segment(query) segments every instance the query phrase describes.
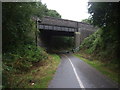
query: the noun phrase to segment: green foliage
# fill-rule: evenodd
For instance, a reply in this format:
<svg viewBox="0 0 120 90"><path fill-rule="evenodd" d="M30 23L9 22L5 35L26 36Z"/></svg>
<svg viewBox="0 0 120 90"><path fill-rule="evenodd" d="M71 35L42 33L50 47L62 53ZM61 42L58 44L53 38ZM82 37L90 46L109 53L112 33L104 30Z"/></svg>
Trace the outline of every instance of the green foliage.
<svg viewBox="0 0 120 90"><path fill-rule="evenodd" d="M18 50L15 52L3 54L3 62L5 66L6 67L2 67L6 70L9 71L13 69L17 71L17 72L22 71L29 71L30 67L32 67L34 62L35 63L36 63L42 60L47 58L47 55L43 49L39 47L37 49L36 46L30 45L22 45L24 46L19 46L21 47L17 48Z"/></svg>
<svg viewBox="0 0 120 90"><path fill-rule="evenodd" d="M38 16L36 17L42 18L44 16L61 17L57 11L53 10L49 10L46 5L42 4L41 2L33 3L27 3L23 2L17 3L9 3L11 2L7 3L5 1L2 5L3 17L2 16L3 32L3 52L7 52L16 47L20 44L30 44L35 42L35 34L34 34L36 30L35 20L34 22L32 19L32 18Z"/></svg>
<svg viewBox="0 0 120 90"><path fill-rule="evenodd" d="M80 47L82 50L83 48L88 50L85 50L89 53L93 53L97 48L103 48L101 46L103 45L100 45L102 42L100 34L102 30L100 29L98 30L93 34L86 38L85 39L82 43Z"/></svg>
<svg viewBox="0 0 120 90"><path fill-rule="evenodd" d="M84 20L80 21L88 24L92 24L93 22L91 18L87 18L89 19L82 19Z"/></svg>
<svg viewBox="0 0 120 90"><path fill-rule="evenodd" d="M3 52L6 52L10 50L20 44L24 43L29 39L27 38L31 38L32 37L28 37L28 34L33 30L35 30L34 27L33 21L30 19L32 12L32 3L28 4L29 3L4 3L2 4L3 6L3 15L2 20L3 18L2 22L3 20L2 24L3 22Z"/></svg>
<svg viewBox="0 0 120 90"><path fill-rule="evenodd" d="M61 18L61 15L55 10L48 10L47 15L48 16L59 18Z"/></svg>
<svg viewBox="0 0 120 90"><path fill-rule="evenodd" d="M120 83L119 78L118 77L120 73L119 72L119 65L116 63L105 63L104 61L104 63L100 61L96 60L92 60L92 61L85 58L84 59L82 54L75 54L75 56L79 57L79 58L89 64L93 67L100 71L102 73L110 78L118 83Z"/></svg>
<svg viewBox="0 0 120 90"><path fill-rule="evenodd" d="M119 54L118 54L120 50L119 46L120 46L119 34L120 34L118 29L119 25L118 23L120 19L118 11L119 9L119 3L104 3L92 2L90 3L89 4L89 13L91 14L91 18L93 22L93 24L99 26L101 29L97 31L92 35L84 40L81 46L81 49L87 53L92 54L96 57L99 58L103 59L101 60L105 60L105 59L112 62L115 61L113 62L119 63L119 58L120 60Z"/></svg>
<svg viewBox="0 0 120 90"><path fill-rule="evenodd" d="M89 5L89 10L88 8L90 15L91 13L92 18L90 19L93 19L93 23L96 25L100 26L101 27L110 27L108 28L112 27L115 27L119 25L120 24L118 24L120 19L119 14L119 3L118 2L114 3L110 2L100 2L102 3L96 2L90 2Z"/></svg>
<svg viewBox="0 0 120 90"><path fill-rule="evenodd" d="M18 2L20 3L16 2L12 3L13 2L3 2L2 5L2 9L3 13L2 17L2 21L3 37L2 36L3 42L3 79L3 87L7 87L10 86L14 87L14 84L17 84L12 81L17 78L13 76L15 74L22 74L27 72L35 65L42 60L49 58L45 50L39 47L36 47L35 44L35 39L36 25L35 21L33 17L37 17L41 18L45 16L60 17L60 15L55 11L49 10L46 5L45 5L40 2ZM11 78L12 76L14 77L12 78Z"/></svg>
<svg viewBox="0 0 120 90"><path fill-rule="evenodd" d="M116 57L116 53L117 53L115 49L116 47L116 43L115 42L117 41L112 41L114 40L110 38L109 34L107 35L108 34L104 34L108 36L105 36L104 38L103 32L105 31L102 29L98 29L96 32L85 39L84 40L80 46L80 50L83 51L88 54L91 54L100 59L109 61L113 62L113 61L117 63L119 62L117 58L119 57Z"/></svg>
<svg viewBox="0 0 120 90"><path fill-rule="evenodd" d="M14 73L12 68L10 71L6 70L2 73L4 74L3 78L3 82L4 88L47 88L47 87L53 76L56 71L56 67L57 69L59 62L60 64L60 57L58 55L54 54L55 55L47 55L48 58L44 60L43 59L40 63L38 62L37 61L37 65L33 68L34 67L30 68L29 72L24 71L24 67L21 71L21 73L19 72L18 74L15 70ZM35 85L31 85L30 81L29 83L30 80L35 81ZM44 53L43 49L41 52L43 52ZM44 55L46 55L45 53Z"/></svg>
<svg viewBox="0 0 120 90"><path fill-rule="evenodd" d="M48 56L44 49L40 48L41 47L36 48L36 46L32 45L25 45L18 47L16 52L8 53L3 54L3 70L2 74L3 72L3 78L2 76L3 82L3 86L6 87L10 86L10 84L14 83L11 81L14 81L10 79L11 76L15 74L21 74L26 73L31 70L32 67L39 62L48 58Z"/></svg>

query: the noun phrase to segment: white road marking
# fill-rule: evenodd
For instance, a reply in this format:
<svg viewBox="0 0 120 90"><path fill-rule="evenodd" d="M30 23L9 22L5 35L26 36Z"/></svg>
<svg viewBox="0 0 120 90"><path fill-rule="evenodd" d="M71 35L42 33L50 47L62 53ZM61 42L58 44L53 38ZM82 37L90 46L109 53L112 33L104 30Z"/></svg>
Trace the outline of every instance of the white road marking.
<svg viewBox="0 0 120 90"><path fill-rule="evenodd" d="M69 60L71 64L76 77L79 84L80 88L85 88L82 83L79 77L73 64L71 60L65 55L63 54L66 58L68 58L68 60Z"/></svg>

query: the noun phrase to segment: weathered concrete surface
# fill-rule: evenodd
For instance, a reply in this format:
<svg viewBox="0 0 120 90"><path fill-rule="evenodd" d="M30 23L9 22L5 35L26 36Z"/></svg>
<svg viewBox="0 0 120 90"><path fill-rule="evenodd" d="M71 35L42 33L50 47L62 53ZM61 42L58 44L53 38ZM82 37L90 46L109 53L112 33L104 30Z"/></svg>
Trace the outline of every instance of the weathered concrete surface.
<svg viewBox="0 0 120 90"><path fill-rule="evenodd" d="M80 43L87 37L93 33L98 29L92 25L86 23L80 22L69 20L57 18L49 17L45 17L40 20L42 21L38 23L38 28L40 31L46 33L50 33L47 35L56 36L73 36L74 34L75 38L75 48L79 47ZM77 34L79 33L82 35Z"/></svg>
<svg viewBox="0 0 120 90"><path fill-rule="evenodd" d="M75 41L74 39L75 43L75 48L78 48L79 50L80 42L80 34L81 36L80 32L76 32L74 33L74 37Z"/></svg>

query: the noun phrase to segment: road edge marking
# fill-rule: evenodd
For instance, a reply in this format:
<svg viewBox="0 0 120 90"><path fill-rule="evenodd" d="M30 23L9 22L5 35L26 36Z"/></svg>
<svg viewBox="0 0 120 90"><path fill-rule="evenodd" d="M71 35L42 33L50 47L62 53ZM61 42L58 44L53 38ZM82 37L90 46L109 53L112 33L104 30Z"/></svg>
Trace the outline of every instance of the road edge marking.
<svg viewBox="0 0 120 90"><path fill-rule="evenodd" d="M76 77L79 84L80 88L85 88L82 83L80 79L74 66L70 58L69 58L65 55L63 54L70 62L74 72Z"/></svg>

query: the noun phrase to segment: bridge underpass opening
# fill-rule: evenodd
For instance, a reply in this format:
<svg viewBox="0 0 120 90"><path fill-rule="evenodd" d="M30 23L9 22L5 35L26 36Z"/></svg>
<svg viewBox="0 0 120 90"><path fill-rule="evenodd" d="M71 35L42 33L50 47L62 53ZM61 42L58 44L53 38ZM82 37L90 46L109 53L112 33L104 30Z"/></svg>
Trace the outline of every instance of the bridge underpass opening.
<svg viewBox="0 0 120 90"><path fill-rule="evenodd" d="M73 37L74 33L73 35L71 34L67 34L66 36L62 34L60 34L60 31L58 35L57 33L52 31L51 32L43 31L40 32L40 33L40 37L42 41L43 44L44 42L44 45L47 49L48 52L57 52L55 53L59 52L68 51L73 49L74 47L74 35Z"/></svg>
<svg viewBox="0 0 120 90"><path fill-rule="evenodd" d="M38 20L37 26L41 33L41 35L43 38L42 37L44 43L48 46L46 47L50 47L50 48L54 46L55 45L51 45L54 43L49 43L55 41L53 40L52 39L52 38L56 40L55 37L55 36L60 36L63 37L63 36L70 37L74 37L73 41L74 39L73 45L74 43L73 49L74 47L75 51L79 50L80 43L87 37L97 30L97 28L89 24L83 23L84 22L79 22L75 21L62 19L58 18L49 17L46 17L42 18L40 22ZM56 42L56 45L60 43ZM57 38L59 37L56 37Z"/></svg>
<svg viewBox="0 0 120 90"><path fill-rule="evenodd" d="M70 50L70 49L74 48L74 37L60 36L53 36L50 43L52 44L50 45L52 49L57 50L55 51L59 50L63 50L62 51L66 50Z"/></svg>

